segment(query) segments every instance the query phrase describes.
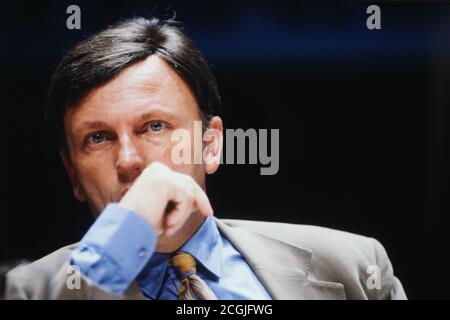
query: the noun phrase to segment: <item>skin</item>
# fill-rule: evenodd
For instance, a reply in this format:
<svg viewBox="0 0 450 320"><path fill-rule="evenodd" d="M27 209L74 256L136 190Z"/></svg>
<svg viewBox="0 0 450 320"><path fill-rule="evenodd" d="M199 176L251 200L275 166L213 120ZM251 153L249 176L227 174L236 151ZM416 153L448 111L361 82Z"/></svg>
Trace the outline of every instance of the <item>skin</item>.
<svg viewBox="0 0 450 320"><path fill-rule="evenodd" d="M193 138L195 120L200 121L199 108L195 98L188 86L169 65L155 54L142 61L134 64L125 69L109 82L93 90L77 104L68 108L64 116L65 131L68 147L68 152L62 150L60 154L66 170L72 184L74 196L80 201L86 201L94 215L99 215L108 203L116 202L140 215L152 226L159 236L156 252L173 252L183 245L196 231L207 216L212 214L212 208L205 193L205 175L217 172L222 146L223 121L218 117L214 117L209 124L214 133L201 147L207 150L204 155L202 164L174 164L171 160L171 151L178 141L171 141L171 132L180 128L188 130ZM194 155L194 143L188 145Z"/></svg>

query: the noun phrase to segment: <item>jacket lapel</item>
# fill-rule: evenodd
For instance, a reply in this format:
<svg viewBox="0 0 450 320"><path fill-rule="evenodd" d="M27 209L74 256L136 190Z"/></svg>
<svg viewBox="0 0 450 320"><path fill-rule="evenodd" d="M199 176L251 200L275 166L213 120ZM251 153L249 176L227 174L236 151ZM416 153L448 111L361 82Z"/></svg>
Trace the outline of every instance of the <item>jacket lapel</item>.
<svg viewBox="0 0 450 320"><path fill-rule="evenodd" d="M345 293L343 284L330 282L319 281L308 278L310 267L312 252L308 250L268 237L262 234L238 227L232 227L217 219L216 220L218 228L244 257L263 285L274 299L298 300L303 299L328 299L336 300L345 299Z"/></svg>
<svg viewBox="0 0 450 320"><path fill-rule="evenodd" d="M312 254L309 250L294 246L262 234L238 227L232 227L217 219L215 219L219 229L242 255L246 260L256 275L273 299L294 300L316 300L323 299L338 300L345 299L344 285L338 283L319 281L308 278ZM128 289L125 294L125 299L139 300L146 299L135 280Z"/></svg>

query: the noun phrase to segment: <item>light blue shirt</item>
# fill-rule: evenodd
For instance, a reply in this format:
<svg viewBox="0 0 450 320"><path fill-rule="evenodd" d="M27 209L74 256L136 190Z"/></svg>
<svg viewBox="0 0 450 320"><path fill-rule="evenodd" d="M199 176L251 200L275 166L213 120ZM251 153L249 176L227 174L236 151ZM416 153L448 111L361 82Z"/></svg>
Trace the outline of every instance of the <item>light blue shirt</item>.
<svg viewBox="0 0 450 320"><path fill-rule="evenodd" d="M81 272L90 279L106 290L122 294L135 279L145 296L150 299L160 299L164 300L177 299L178 290L180 283L175 270L168 264L170 254L154 252L158 240L152 227L137 214L116 204L112 203L108 205L80 242L78 246L71 254L71 263L80 267ZM194 235L179 249L188 253L195 257L197 264L197 273L209 286L219 299L255 299L262 300L271 298L243 257L233 246L224 235L220 233L213 217L208 217Z"/></svg>

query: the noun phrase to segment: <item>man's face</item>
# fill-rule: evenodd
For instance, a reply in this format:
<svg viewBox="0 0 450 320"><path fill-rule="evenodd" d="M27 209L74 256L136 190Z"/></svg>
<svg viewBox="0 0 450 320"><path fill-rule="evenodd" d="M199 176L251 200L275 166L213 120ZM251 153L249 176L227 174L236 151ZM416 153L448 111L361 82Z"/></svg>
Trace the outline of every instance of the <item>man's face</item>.
<svg viewBox="0 0 450 320"><path fill-rule="evenodd" d="M192 176L204 189L205 173L205 165L184 164L176 165L171 161L172 148L178 143L170 138L174 130L181 128L188 130L193 138L194 122L200 120L199 109L195 98L187 85L162 59L154 55L125 69L111 81L100 87L91 91L81 102L67 110L64 119L65 131L70 155L62 154L65 166L72 183L75 197L81 201L87 201L92 211L96 214L100 213L109 202L118 202L144 168L155 161L163 162L174 170ZM206 168L210 174L217 169Z"/></svg>

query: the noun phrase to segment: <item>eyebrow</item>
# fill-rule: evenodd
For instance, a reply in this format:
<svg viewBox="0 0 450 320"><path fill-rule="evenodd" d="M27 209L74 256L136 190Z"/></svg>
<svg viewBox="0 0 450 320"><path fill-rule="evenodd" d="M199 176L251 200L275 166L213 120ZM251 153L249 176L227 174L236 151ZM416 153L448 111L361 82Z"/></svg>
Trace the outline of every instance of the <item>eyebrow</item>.
<svg viewBox="0 0 450 320"><path fill-rule="evenodd" d="M145 121L151 118L156 116L163 115L172 119L176 116L176 113L174 112L163 110L157 109L157 110L146 112L138 116L138 120L136 121L140 122ZM77 131L86 130L93 130L97 129L101 127L109 127L109 126L106 122L99 120L95 120L93 121L86 121L82 123L79 127Z"/></svg>
<svg viewBox="0 0 450 320"><path fill-rule="evenodd" d="M101 121L86 121L81 124L79 128L80 130L85 129L98 129L96 128L107 126L107 125L105 122Z"/></svg>
<svg viewBox="0 0 450 320"><path fill-rule="evenodd" d="M176 113L171 111L157 109L157 110L149 112L146 112L140 115L139 117L139 121L143 121L148 120L148 119L159 115L163 115L172 119L175 117Z"/></svg>

